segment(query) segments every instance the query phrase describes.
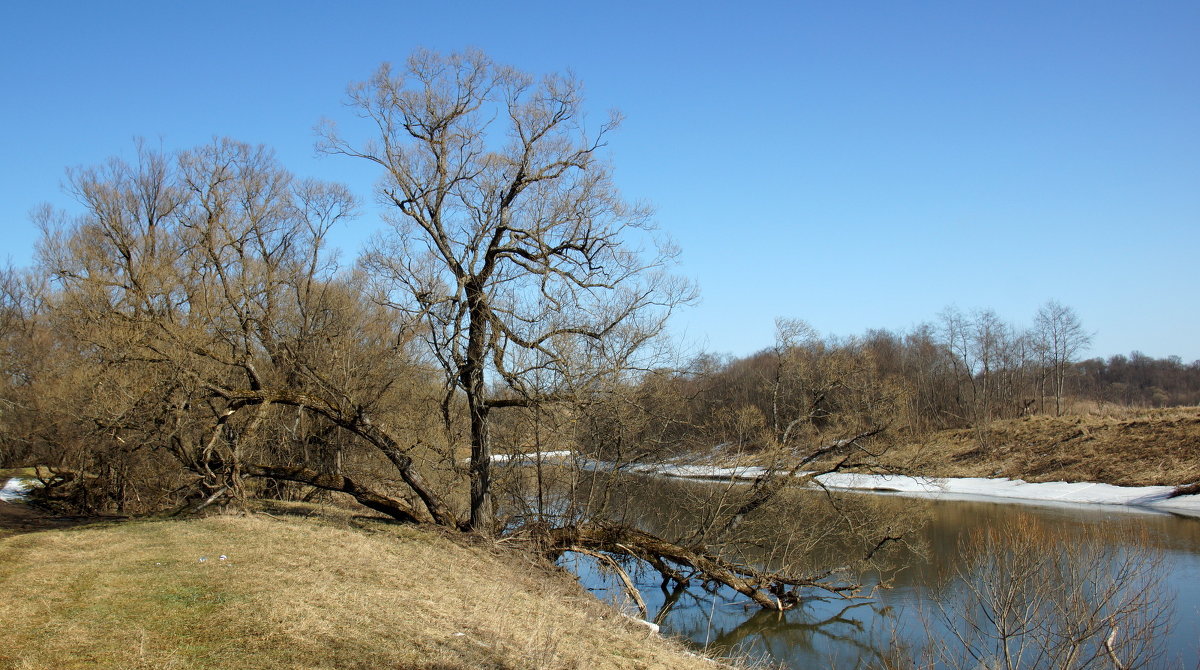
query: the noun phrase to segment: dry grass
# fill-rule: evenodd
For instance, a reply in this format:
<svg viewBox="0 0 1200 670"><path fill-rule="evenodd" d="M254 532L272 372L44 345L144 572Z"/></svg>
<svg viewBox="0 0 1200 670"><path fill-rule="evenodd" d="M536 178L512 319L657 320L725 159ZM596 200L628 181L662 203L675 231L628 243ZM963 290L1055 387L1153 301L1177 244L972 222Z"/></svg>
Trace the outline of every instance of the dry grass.
<svg viewBox="0 0 1200 670"><path fill-rule="evenodd" d="M1093 407L1087 413L1060 417L1034 416L992 423L985 431L963 430L941 431L922 441L897 447L889 452L888 461L903 468L932 476L1010 477L1034 481L1092 481L1123 485L1179 485L1200 481L1200 407L1153 409Z"/></svg>
<svg viewBox="0 0 1200 670"><path fill-rule="evenodd" d="M5 642L0 648L0 668L38 668L713 668L713 662L689 654L599 604L566 576L513 552L486 545L472 546L434 531L354 519L346 513L330 512L322 519L226 515L200 520L130 522L0 537L0 621L5 622Z"/></svg>

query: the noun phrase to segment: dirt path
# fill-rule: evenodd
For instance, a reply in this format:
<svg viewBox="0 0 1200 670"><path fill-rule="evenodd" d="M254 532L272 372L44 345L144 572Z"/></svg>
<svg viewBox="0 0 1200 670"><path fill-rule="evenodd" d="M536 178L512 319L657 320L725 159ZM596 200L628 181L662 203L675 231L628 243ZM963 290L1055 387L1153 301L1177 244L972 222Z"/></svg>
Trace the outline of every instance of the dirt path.
<svg viewBox="0 0 1200 670"><path fill-rule="evenodd" d="M12 502L0 501L0 538L17 534L68 527L95 520L85 517L67 517L55 516L45 511L22 502ZM0 477L0 489L7 483L7 477Z"/></svg>

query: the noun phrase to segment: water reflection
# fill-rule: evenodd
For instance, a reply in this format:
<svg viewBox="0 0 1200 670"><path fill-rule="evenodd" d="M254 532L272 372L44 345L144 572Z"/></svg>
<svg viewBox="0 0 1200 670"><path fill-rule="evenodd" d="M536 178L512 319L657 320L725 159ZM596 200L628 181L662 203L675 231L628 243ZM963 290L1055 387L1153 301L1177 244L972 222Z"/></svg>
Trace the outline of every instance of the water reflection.
<svg viewBox="0 0 1200 670"><path fill-rule="evenodd" d="M1085 506L1035 506L980 502L939 502L894 496L861 494L896 518L928 518L914 549L894 553L890 562L876 572L856 575L867 585L886 583L870 600L813 599L793 610L780 614L748 606L745 598L726 589L716 589L694 584L686 588L663 586L657 573L633 572L652 617L665 631L720 653L769 660L792 668L830 667L845 668L870 667L897 645L920 648L928 635L939 635L928 595L944 587L965 559L960 553L960 539L977 530L1011 527L1020 517L1031 515L1065 542L1087 530L1119 549L1138 538L1162 552L1165 562L1165 590L1177 598L1174 625L1165 640L1168 658L1189 668L1197 655L1200 638L1200 522L1194 519ZM637 518L639 506L652 526L659 520L670 500L697 494L692 488L705 484L656 480L643 486L643 494L630 489L624 501L629 520ZM573 557L568 564L597 595L620 604L625 598L618 586L592 561ZM797 493L803 497L823 494Z"/></svg>

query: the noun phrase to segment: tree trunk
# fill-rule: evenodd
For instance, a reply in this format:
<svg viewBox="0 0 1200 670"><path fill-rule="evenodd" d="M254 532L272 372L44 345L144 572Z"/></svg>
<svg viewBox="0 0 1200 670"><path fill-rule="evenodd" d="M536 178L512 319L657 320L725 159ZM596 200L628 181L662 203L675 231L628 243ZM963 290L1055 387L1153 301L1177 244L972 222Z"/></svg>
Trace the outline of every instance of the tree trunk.
<svg viewBox="0 0 1200 670"><path fill-rule="evenodd" d="M682 578L670 565L692 569L692 574L682 579L693 577L707 581L718 582L748 597L764 609L783 611L793 608L802 602L797 592L801 588L821 589L843 598L854 598L859 592L859 585L827 583L821 580L828 575L800 577L772 571L761 571L751 567L728 562L700 548L690 548L633 528L617 524L593 524L550 529L544 539L546 554L553 559L566 552L592 553L600 552L642 560L662 572L664 577L678 581Z"/></svg>
<svg viewBox="0 0 1200 670"><path fill-rule="evenodd" d="M253 464L243 464L243 471L246 476L270 478L308 484L321 489L346 493L352 496L362 505L401 521L416 522L431 522L432 518L419 513L417 509L405 502L379 493L345 476L321 473L301 467L276 467Z"/></svg>
<svg viewBox="0 0 1200 670"><path fill-rule="evenodd" d="M460 382L465 390L469 415L471 442L470 471L470 513L467 529L490 536L494 532L491 496L490 472L492 457L484 375L484 370L489 312L487 305L487 297L481 285L482 279L474 278L465 285L469 309L468 341L466 351L466 358L460 374Z"/></svg>
<svg viewBox="0 0 1200 670"><path fill-rule="evenodd" d="M470 472L470 512L468 529L490 535L493 531L492 506L490 488L490 469L492 457L488 419L488 411L481 396L482 390L482 382L480 378L477 389L468 390L467 398L470 415L471 449ZM482 378L481 371L478 376Z"/></svg>

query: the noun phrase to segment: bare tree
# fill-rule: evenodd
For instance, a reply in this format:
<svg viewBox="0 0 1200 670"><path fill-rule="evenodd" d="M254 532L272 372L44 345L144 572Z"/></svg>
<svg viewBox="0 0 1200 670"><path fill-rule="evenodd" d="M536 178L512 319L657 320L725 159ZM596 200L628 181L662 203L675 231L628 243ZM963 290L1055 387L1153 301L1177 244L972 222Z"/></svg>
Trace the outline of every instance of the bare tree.
<svg viewBox="0 0 1200 670"><path fill-rule="evenodd" d="M461 392L470 429L470 528L489 533L492 526L490 412L499 408L522 406L577 389L636 365L645 344L660 332L671 309L693 298L692 288L662 272L675 252L659 245L646 257L630 245L650 242L650 209L621 200L601 153L607 135L620 121L615 113L590 136L582 122L582 85L569 76L549 75L540 79L494 63L477 51L446 56L418 50L399 72L384 64L372 78L349 88L350 105L377 131L373 139L359 145L344 139L332 125L324 126L323 150L369 160L384 169L379 196L390 208L391 235L378 239L362 263L383 282L387 303L424 324L428 352L445 373L445 414L450 415Z"/></svg>
<svg viewBox="0 0 1200 670"><path fill-rule="evenodd" d="M981 446L986 446L988 425L995 419L1013 417L1022 414L1036 401L1036 397L1028 398L1031 352L1032 348L1029 336L1006 323L991 309L975 310L968 317L953 306L942 312L941 339L950 357L952 369L957 379L957 402L961 418L974 428Z"/></svg>
<svg viewBox="0 0 1200 670"><path fill-rule="evenodd" d="M321 249L327 229L353 210L353 200L343 186L296 179L278 164L269 150L226 139L173 156L139 147L135 163L115 159L103 166L70 171L70 187L84 209L75 219L44 211L41 266L57 282L53 318L77 354L77 369L93 376L76 382L76 423L91 432L76 465L93 471L105 444L113 454L170 454L189 475L182 489L200 501L240 489L247 446L261 441L263 428L275 420L272 406L310 397L318 409L334 403L312 392L313 359L302 357L311 338L333 342L332 326L322 316L335 312L329 299L333 272ZM317 376L332 376L326 367Z"/></svg>
<svg viewBox="0 0 1200 670"><path fill-rule="evenodd" d="M786 610L801 604L808 593L849 598L863 595L854 575L902 541L909 527L842 496L797 496L792 489L814 483L817 475L849 467L872 467L885 444L879 437L903 403L854 347L826 347L810 329L797 322L781 321L776 346L724 375L716 369L710 379L696 371L659 371L621 393L614 391L605 402L580 417L582 446L598 459L576 475L560 516L562 526L550 529L547 553L606 554L659 572L664 582L682 588L695 581L721 583L767 609ZM682 455L654 445L688 443L717 458L749 458L762 469L751 483L729 479L691 488L624 474L627 466ZM826 557L822 550L830 542L842 550Z"/></svg>
<svg viewBox="0 0 1200 670"><path fill-rule="evenodd" d="M617 125L614 116L590 138L581 124L579 83L556 75L541 80L495 65L478 52L445 57L419 51L400 74L385 66L370 81L350 87L351 106L374 124L378 136L359 146L329 126L323 131L325 151L373 161L385 170L379 197L390 209L391 234L378 240L361 264L378 280L380 301L422 324L429 355L442 369L445 382L443 412L447 426L469 424L470 530L493 531L493 425L500 410L524 412L527 443L536 452L546 440L538 431L553 423L596 426L598 430L575 438L618 460L612 469L651 455L649 433L666 428L646 405L635 373L655 359L655 341L672 309L692 299L693 288L664 273L674 250L657 245L646 257L629 245L651 243L648 209L621 201L600 154L605 136ZM563 478L564 503L546 503L544 472L536 470L538 500L533 522L514 526L550 557L573 551L641 562L679 584L695 579L723 583L762 606L783 611L802 602L797 591L814 588L841 595L857 592L858 586L837 570L789 570L737 555L733 530L747 530L742 518L765 515L797 465L792 462L750 492L716 503L699 530L664 536L629 522L608 504L614 489L587 470ZM822 454L857 451L854 439L819 449ZM549 401L571 401L552 415L538 413ZM884 534L863 551L868 554L895 539ZM511 421L502 437L516 447L511 431Z"/></svg>
<svg viewBox="0 0 1200 670"><path fill-rule="evenodd" d="M1072 365L1091 343L1091 335L1085 331L1074 310L1051 299L1040 308L1035 316L1035 331L1040 352L1050 373L1055 401L1055 415L1061 415L1066 381Z"/></svg>
<svg viewBox="0 0 1200 670"><path fill-rule="evenodd" d="M54 336L48 326L46 311L47 287L44 278L36 273L5 267L0 269L0 421L5 427L0 433L0 463L22 463L37 455L38 427L43 418L38 416L48 400L44 388L38 389L40 381L52 374L51 370L60 369L64 356L55 356Z"/></svg>
<svg viewBox="0 0 1200 670"><path fill-rule="evenodd" d="M1164 591L1161 557L1144 538L1138 548L1118 547L1098 529L1083 530L1078 537L1063 537L1027 517L1005 529L986 529L963 539L963 552L968 558L938 596L938 619L949 635L936 646L935 657L950 668L1055 668L1060 670L1153 667L1162 654L1161 640L1170 619L1171 607Z"/></svg>

